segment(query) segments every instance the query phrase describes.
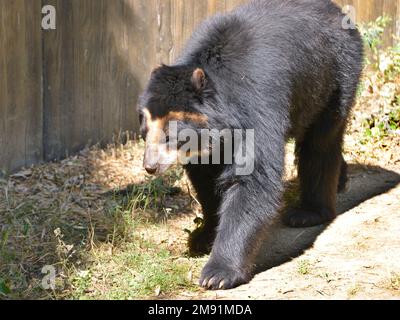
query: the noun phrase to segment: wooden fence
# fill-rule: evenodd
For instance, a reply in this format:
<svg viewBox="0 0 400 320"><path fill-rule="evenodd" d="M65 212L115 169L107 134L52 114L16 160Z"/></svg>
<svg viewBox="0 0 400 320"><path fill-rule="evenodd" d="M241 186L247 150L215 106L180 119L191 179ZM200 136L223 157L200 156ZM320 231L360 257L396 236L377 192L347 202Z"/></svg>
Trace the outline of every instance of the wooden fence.
<svg viewBox="0 0 400 320"><path fill-rule="evenodd" d="M9 171L38 162L62 158L79 150L89 143L107 142L118 132L128 131L136 132L138 126L135 107L138 94L146 83L150 70L160 62L169 63L173 61L197 24L204 18L218 11L228 11L246 0L0 0L0 169ZM392 43L391 33L399 34L400 0L345 0L336 2L355 6L359 21L369 21L387 12L394 20L386 36L386 43ZM54 5L57 13L56 30L41 30L42 15L41 10L44 5Z"/></svg>

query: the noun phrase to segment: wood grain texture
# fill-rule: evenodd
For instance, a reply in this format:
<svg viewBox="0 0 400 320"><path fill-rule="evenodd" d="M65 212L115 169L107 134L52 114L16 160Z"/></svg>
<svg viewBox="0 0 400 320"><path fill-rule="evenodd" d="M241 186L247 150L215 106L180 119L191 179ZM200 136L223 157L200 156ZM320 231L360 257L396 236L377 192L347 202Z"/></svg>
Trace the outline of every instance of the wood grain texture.
<svg viewBox="0 0 400 320"><path fill-rule="evenodd" d="M46 2L56 7L58 17L57 30L45 33L44 42L44 59L45 63L44 74L44 143L46 160L58 159L82 149L85 145L99 142L104 144L123 131L136 131L138 127L136 116L136 100L140 89L139 76L145 73L143 57L140 53L146 46L151 45L153 28L141 24L141 16L155 12L148 6L138 2L136 8L126 1L88 0L54 0ZM136 57L131 61L132 56Z"/></svg>
<svg viewBox="0 0 400 320"><path fill-rule="evenodd" d="M59 159L76 152L89 144L109 142L117 134L125 131L138 132L138 123L136 113L137 98L148 80L151 70L160 63L172 64L198 24L207 17L218 12L226 12L247 1L241 0L0 0L0 70L2 74L0 80L0 168L13 169L43 160ZM394 19L384 37L387 45L395 43L391 33L400 34L400 0L336 0L339 5L353 5L356 9L358 22L370 21L385 13ZM40 27L41 16L41 5L55 5L57 12L57 30L42 31Z"/></svg>
<svg viewBox="0 0 400 320"><path fill-rule="evenodd" d="M0 130L0 170L11 171L22 166L37 162L42 160L42 97L41 82L42 62L41 29L41 0L26 1L22 0L0 0L0 7Z"/></svg>

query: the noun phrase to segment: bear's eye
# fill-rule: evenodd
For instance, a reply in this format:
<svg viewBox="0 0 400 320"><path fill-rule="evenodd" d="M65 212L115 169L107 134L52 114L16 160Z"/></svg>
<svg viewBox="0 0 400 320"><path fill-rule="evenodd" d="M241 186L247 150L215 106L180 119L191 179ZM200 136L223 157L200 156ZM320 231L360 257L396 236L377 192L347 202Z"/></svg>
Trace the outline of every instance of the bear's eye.
<svg viewBox="0 0 400 320"><path fill-rule="evenodd" d="M140 130L140 134L143 140L146 141L147 131L148 130L142 129Z"/></svg>
<svg viewBox="0 0 400 320"><path fill-rule="evenodd" d="M142 112L140 112L139 115L139 120L140 126L143 122L144 116Z"/></svg>

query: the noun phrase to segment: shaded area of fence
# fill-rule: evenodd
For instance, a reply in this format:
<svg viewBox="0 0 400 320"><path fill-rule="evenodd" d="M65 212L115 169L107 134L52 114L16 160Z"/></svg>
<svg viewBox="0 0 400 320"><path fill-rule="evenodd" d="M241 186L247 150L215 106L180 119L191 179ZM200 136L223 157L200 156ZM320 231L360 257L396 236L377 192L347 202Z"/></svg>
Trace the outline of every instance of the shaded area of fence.
<svg viewBox="0 0 400 320"><path fill-rule="evenodd" d="M78 0L0 0L0 169L11 171L25 165L61 158L78 151L88 144L109 142L119 132L130 131L133 135L137 130L138 126L135 108L137 97L148 78L150 70L160 62L169 63L173 61L197 24L206 17L216 12L229 10L246 1L242 0ZM397 27L400 14L400 0L341 0L337 3L354 5L360 22L371 20L385 13L394 19L385 38L387 45L392 43L391 33L400 34ZM54 5L57 11L57 30L41 30L42 5Z"/></svg>

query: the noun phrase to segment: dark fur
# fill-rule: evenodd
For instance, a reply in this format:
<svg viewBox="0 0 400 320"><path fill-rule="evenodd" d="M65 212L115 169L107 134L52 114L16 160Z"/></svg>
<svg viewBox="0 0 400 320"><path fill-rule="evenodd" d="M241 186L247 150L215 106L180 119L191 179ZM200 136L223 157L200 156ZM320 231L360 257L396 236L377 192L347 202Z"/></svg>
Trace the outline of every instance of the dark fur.
<svg viewBox="0 0 400 320"><path fill-rule="evenodd" d="M206 254L212 246L211 256L201 275L200 285L212 289L233 287L251 280L255 256L270 224L277 215L283 191L284 149L287 137L296 138L301 195L299 208L289 210L284 219L290 226L303 227L324 223L335 218L336 192L344 188L346 180L346 165L342 156L342 141L347 119L354 99L362 68L363 55L362 42L358 30L342 30L343 16L340 9L329 0L266 0L251 2L226 15L218 15L203 23L194 34L176 64L170 67L165 66L155 71L141 101L141 106L146 106L154 117L161 117L171 110L183 110L208 115L208 128L224 129L228 128L255 129L255 171L250 176L236 176L234 165L188 165L186 169L201 202L206 224L191 235L190 244L192 251ZM194 89L191 76L196 68L202 68L206 75L206 87L200 92ZM182 127L195 126L186 122Z"/></svg>

